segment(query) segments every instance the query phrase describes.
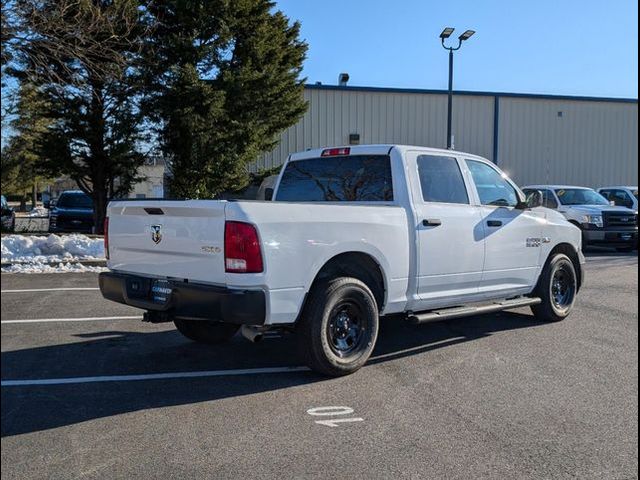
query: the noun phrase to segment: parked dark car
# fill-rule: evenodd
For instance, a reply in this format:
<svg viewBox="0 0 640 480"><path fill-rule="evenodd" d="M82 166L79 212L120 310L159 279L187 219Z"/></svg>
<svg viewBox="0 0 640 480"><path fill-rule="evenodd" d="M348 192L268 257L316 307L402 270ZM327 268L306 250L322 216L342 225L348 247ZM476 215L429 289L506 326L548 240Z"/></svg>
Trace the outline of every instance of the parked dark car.
<svg viewBox="0 0 640 480"><path fill-rule="evenodd" d="M54 233L61 232L73 232L92 233L94 225L93 214L93 202L91 198L83 192L78 190L72 191L64 191L58 198L54 206L50 209L49 226L49 231Z"/></svg>
<svg viewBox="0 0 640 480"><path fill-rule="evenodd" d="M13 209L9 206L7 200L3 194L1 197L1 222L2 230L10 231L14 231L15 227L15 213Z"/></svg>

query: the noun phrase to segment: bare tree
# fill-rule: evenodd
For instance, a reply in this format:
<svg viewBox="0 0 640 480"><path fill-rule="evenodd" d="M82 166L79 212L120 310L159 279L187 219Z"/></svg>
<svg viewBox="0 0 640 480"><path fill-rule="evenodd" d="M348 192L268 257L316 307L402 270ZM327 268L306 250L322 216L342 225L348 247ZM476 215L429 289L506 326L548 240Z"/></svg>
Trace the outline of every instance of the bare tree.
<svg viewBox="0 0 640 480"><path fill-rule="evenodd" d="M68 83L77 78L78 72L70 58L82 65L84 70L94 78L112 77L114 72L121 71L130 61L125 53L141 47L131 39L140 38L133 32L140 28L138 17L131 10L139 7L134 3L120 0L105 1L87 0L2 0L2 60L3 72L21 78L28 77L40 84L55 83Z"/></svg>

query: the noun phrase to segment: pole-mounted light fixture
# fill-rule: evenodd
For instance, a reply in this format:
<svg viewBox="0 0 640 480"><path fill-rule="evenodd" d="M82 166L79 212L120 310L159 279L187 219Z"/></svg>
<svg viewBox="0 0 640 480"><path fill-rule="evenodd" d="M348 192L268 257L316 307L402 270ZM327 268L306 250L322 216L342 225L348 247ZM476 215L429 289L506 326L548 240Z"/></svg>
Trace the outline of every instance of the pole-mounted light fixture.
<svg viewBox="0 0 640 480"><path fill-rule="evenodd" d="M452 108L453 86L453 52L460 49L463 41L467 40L476 33L474 30L465 30L458 38L458 45L454 47L445 45L445 40L449 38L453 33L455 29L451 27L444 28L439 37L441 39L441 43L444 48L449 51L449 70L448 93L448 104L447 127L447 148L449 149L453 148L452 123Z"/></svg>
<svg viewBox="0 0 640 480"><path fill-rule="evenodd" d="M444 40L445 39L449 38L454 31L455 29L453 28L448 27L444 28L440 35L440 38Z"/></svg>
<svg viewBox="0 0 640 480"><path fill-rule="evenodd" d="M475 34L475 31L473 30L467 30L459 36L459 40L461 41L465 41Z"/></svg>

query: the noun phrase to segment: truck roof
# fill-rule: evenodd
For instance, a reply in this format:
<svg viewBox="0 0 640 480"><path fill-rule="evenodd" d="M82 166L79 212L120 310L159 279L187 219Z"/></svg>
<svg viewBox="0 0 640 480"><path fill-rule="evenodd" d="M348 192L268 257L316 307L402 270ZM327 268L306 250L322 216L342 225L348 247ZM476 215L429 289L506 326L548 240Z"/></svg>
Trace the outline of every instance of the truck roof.
<svg viewBox="0 0 640 480"><path fill-rule="evenodd" d="M294 161L312 158L317 158L321 156L323 151L329 149L349 149L351 155L385 155L390 153L391 149L396 148L402 151L415 150L423 151L427 153L463 155L473 159L481 159L486 161L487 159L474 154L453 150L421 146L396 144L372 144L368 145L356 145L328 146L320 148L308 150L291 154L289 160Z"/></svg>

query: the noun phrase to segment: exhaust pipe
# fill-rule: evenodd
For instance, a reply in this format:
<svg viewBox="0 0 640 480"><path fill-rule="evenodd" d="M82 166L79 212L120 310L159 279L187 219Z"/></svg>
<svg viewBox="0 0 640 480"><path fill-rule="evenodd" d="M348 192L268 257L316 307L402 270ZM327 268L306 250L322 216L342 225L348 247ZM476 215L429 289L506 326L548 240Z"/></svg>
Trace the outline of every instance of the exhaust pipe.
<svg viewBox="0 0 640 480"><path fill-rule="evenodd" d="M242 325L241 330L241 334L247 339L253 343L258 343L263 338L264 330L261 330L260 327L255 327L244 325Z"/></svg>

